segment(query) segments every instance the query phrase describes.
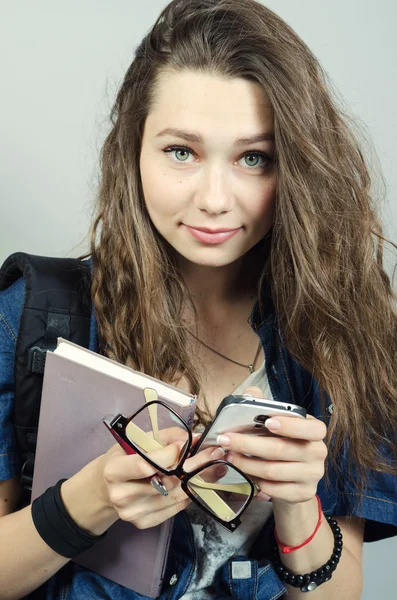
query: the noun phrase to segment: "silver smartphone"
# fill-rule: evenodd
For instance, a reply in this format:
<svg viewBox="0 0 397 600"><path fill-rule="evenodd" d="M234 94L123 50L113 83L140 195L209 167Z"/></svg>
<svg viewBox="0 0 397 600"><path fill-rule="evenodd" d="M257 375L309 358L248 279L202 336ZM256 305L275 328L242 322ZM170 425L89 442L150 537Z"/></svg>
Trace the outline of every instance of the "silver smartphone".
<svg viewBox="0 0 397 600"><path fill-rule="evenodd" d="M217 437L221 434L228 432L234 432L252 435L278 435L272 433L264 426L267 419L273 416L284 416L300 418L306 418L306 410L302 407L294 404L259 398L254 397L248 394L243 395L235 396L231 395L226 397L219 406L217 412L213 421L207 426L195 447L192 454L196 454L199 450L203 450L210 446L218 446Z"/></svg>

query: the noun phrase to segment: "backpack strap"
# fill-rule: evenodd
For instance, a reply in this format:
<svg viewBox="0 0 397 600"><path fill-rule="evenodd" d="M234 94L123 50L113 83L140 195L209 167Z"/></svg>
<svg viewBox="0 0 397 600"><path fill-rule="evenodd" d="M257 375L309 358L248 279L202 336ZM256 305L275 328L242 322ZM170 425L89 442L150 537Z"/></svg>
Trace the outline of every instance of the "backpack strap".
<svg viewBox="0 0 397 600"><path fill-rule="evenodd" d="M0 290L5 289L22 276L25 281L25 295L16 345L14 369L15 396L12 419L23 464L22 471L22 484L27 491L31 489L43 379L46 351L56 349L58 336L88 348L91 308L90 284L91 278L89 262L76 259L53 258L14 252L4 263L0 271Z"/></svg>

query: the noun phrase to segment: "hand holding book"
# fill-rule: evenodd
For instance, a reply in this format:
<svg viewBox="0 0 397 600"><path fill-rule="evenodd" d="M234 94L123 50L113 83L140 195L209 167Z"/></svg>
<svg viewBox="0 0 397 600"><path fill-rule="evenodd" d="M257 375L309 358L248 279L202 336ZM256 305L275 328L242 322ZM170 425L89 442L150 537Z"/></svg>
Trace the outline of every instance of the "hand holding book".
<svg viewBox="0 0 397 600"><path fill-rule="evenodd" d="M196 404L193 396L173 386L141 373L60 338L56 351L47 353L42 396L32 496L33 500L60 479L68 478L62 487L67 497L66 505L82 528L97 534L108 530L103 539L73 560L79 564L143 595L155 598L161 591L173 525L172 517L189 503L177 478L160 475L169 492L167 497L161 496L145 478L155 475L157 471L138 455L127 456L119 444L112 445L112 439L102 422L103 416L110 411L119 414L131 415L146 402L142 391L146 388L156 389L160 399L168 402L188 424L192 423ZM179 453L179 448L161 448L159 456L163 464L174 459L169 453ZM109 500L108 491L119 509L121 518ZM105 484L104 477L111 482L110 488Z"/></svg>

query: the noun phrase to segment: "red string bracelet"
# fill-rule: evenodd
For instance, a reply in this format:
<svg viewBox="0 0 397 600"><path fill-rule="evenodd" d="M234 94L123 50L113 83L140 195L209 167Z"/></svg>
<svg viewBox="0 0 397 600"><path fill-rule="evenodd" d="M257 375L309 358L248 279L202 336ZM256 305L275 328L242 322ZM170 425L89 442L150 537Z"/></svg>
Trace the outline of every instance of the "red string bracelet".
<svg viewBox="0 0 397 600"><path fill-rule="evenodd" d="M301 548L309 543L314 537L321 525L324 519L324 516L322 512L322 508L321 501L318 495L316 493L317 503L318 501L319 516L317 525L312 535L305 541L301 544L297 546L293 547L287 546L282 544L278 538L276 531L276 526L274 529L274 533L277 543L280 547L283 554L287 554Z"/></svg>

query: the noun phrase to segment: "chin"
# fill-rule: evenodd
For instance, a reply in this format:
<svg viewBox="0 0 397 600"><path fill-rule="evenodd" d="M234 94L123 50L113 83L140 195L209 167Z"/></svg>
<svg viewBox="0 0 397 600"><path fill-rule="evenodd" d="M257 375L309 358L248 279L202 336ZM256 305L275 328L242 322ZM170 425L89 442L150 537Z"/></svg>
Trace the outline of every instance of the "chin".
<svg viewBox="0 0 397 600"><path fill-rule="evenodd" d="M170 246L182 259L192 264L199 266L211 268L216 268L225 267L238 261L248 254L255 244L251 244L247 247L243 246L239 248L233 247L226 248L227 241L224 246L210 246L199 248L195 248L185 243L179 243L181 241L169 238L166 240Z"/></svg>
<svg viewBox="0 0 397 600"><path fill-rule="evenodd" d="M218 268L227 266L237 261L242 258L245 254L229 256L220 256L206 257L194 255L193 253L188 255L180 253L183 258L187 261L198 266L206 267L211 268Z"/></svg>

